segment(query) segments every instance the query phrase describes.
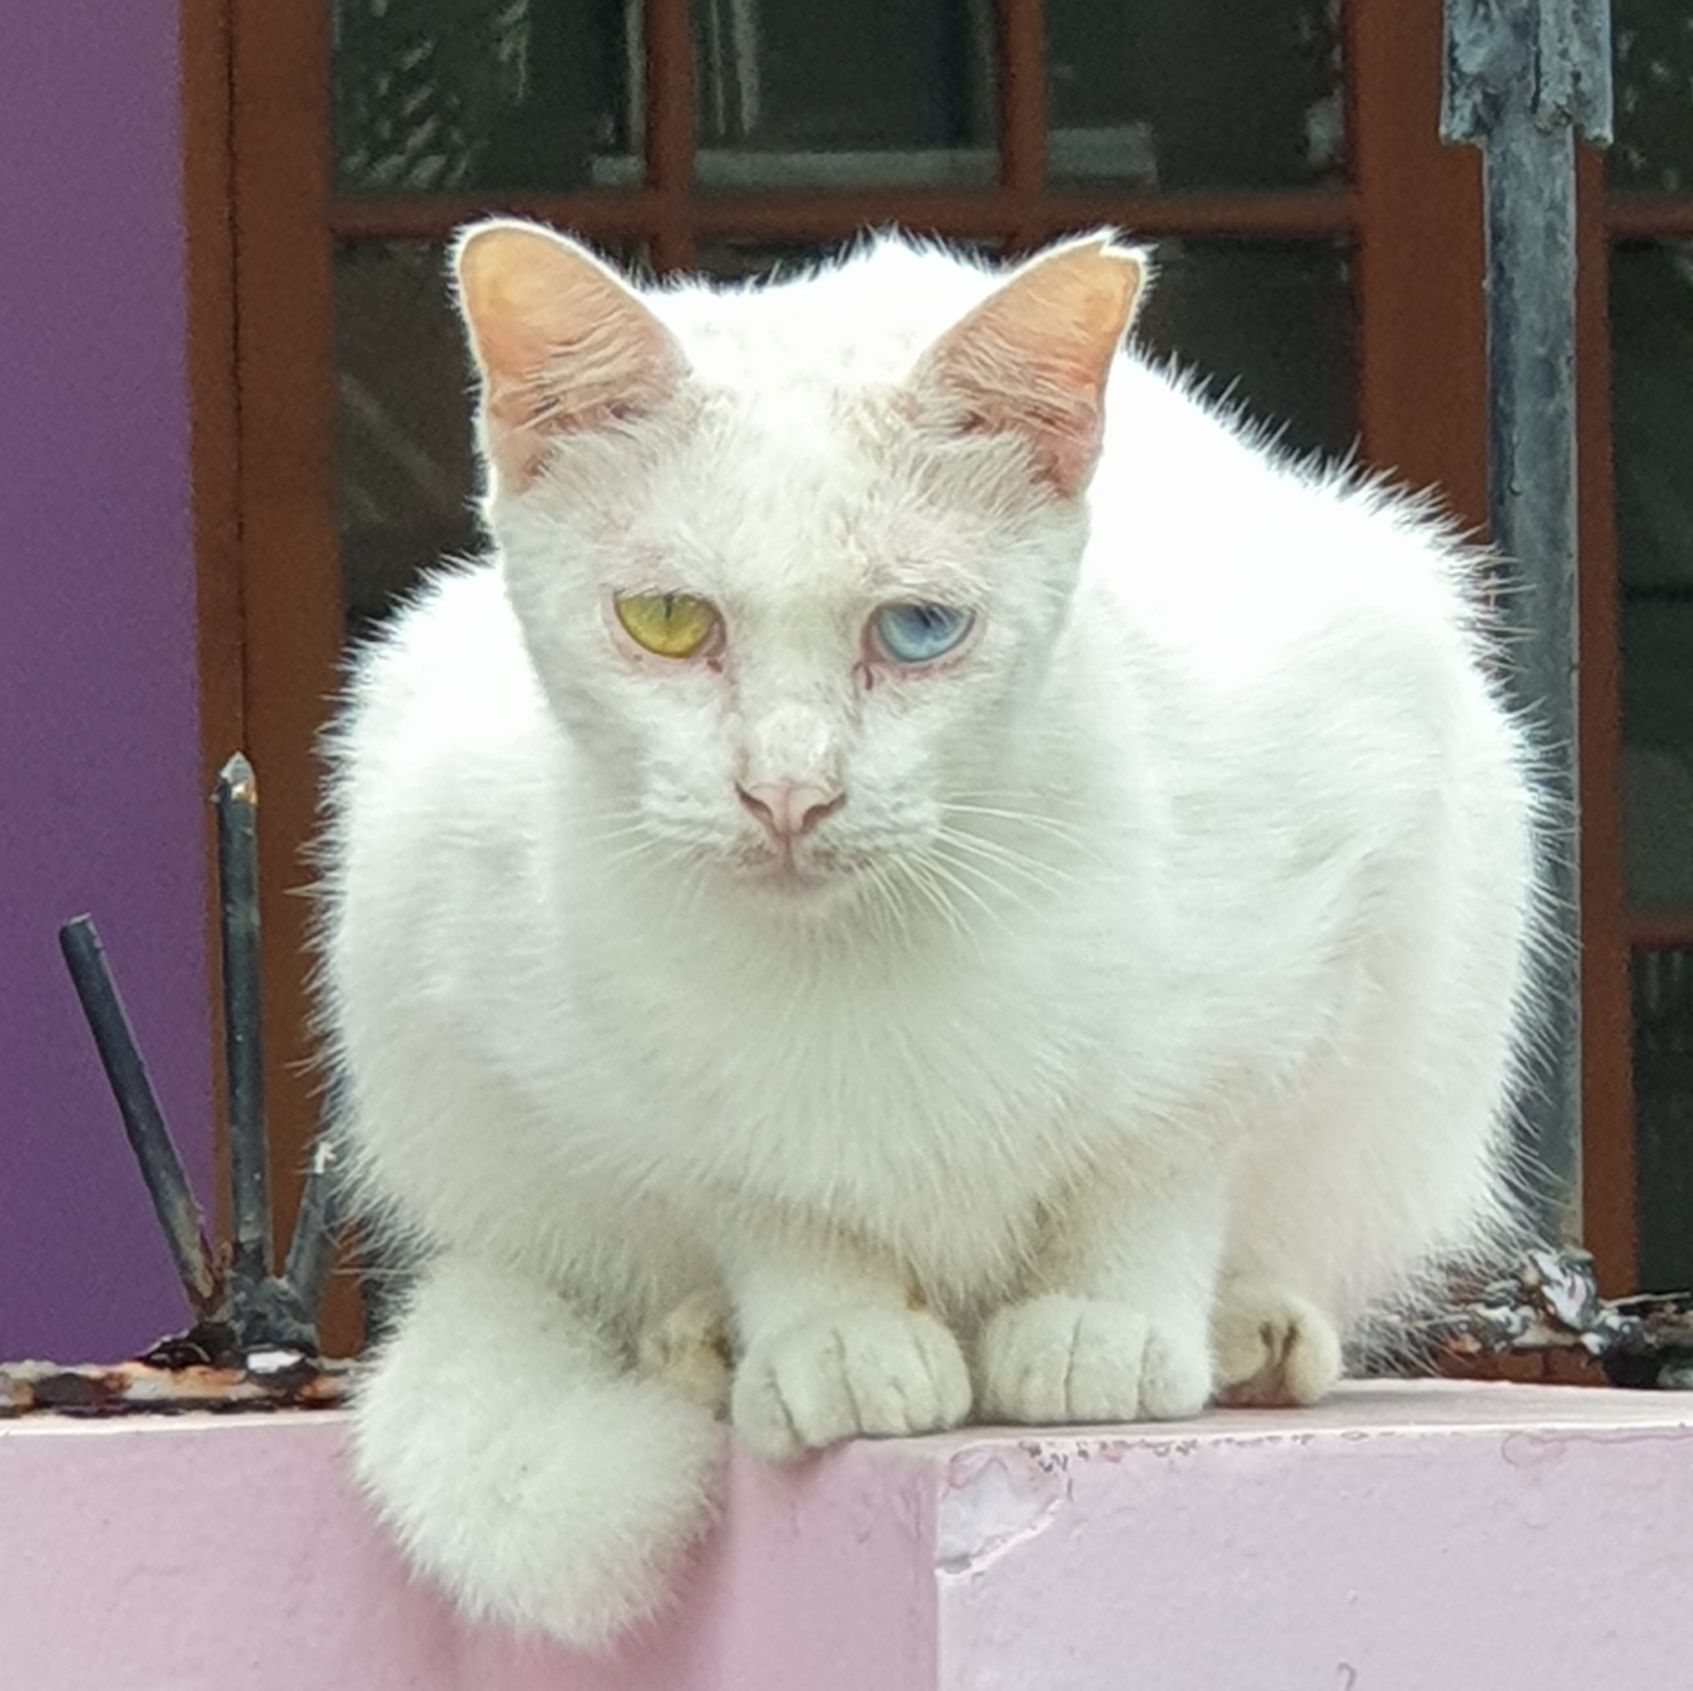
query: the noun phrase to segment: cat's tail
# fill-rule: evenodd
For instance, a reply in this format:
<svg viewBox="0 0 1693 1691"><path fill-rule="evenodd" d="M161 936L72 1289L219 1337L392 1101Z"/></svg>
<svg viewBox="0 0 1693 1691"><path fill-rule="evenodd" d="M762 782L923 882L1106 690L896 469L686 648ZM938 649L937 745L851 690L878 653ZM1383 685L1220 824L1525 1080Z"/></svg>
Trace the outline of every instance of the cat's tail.
<svg viewBox="0 0 1693 1691"><path fill-rule="evenodd" d="M586 1647L600 1646L653 1613L665 1599L685 1551L709 1519L723 1430L710 1408L665 1379L640 1375L562 1299L546 1288L484 1264L448 1254L428 1267L355 1397L354 1452L360 1476L413 1564L445 1587L468 1613Z"/></svg>

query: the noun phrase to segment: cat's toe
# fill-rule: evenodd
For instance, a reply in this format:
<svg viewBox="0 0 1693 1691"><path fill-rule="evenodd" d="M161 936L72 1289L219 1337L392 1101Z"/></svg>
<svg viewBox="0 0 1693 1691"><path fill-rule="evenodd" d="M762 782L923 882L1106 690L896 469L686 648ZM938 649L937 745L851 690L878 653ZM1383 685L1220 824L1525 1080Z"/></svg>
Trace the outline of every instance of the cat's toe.
<svg viewBox="0 0 1693 1691"><path fill-rule="evenodd" d="M1212 1326L1220 1402L1230 1406L1271 1407L1302 1406L1315 1403L1330 1392L1343 1373L1342 1345L1334 1324L1308 1300L1279 1289L1234 1286L1224 1290Z"/></svg>
<svg viewBox="0 0 1693 1691"><path fill-rule="evenodd" d="M1126 1303L1052 1295L999 1310L984 1327L977 1352L983 1412L1001 1420L1035 1425L1177 1419L1199 1414L1209 1397L1211 1380L1204 1334L1179 1321L1166 1321Z"/></svg>
<svg viewBox="0 0 1693 1691"><path fill-rule="evenodd" d="M750 1346L737 1371L733 1401L733 1420L741 1440L756 1454L779 1462L854 1436L906 1436L954 1427L970 1413L971 1391L968 1371L955 1337L929 1313L866 1308L810 1318Z"/></svg>

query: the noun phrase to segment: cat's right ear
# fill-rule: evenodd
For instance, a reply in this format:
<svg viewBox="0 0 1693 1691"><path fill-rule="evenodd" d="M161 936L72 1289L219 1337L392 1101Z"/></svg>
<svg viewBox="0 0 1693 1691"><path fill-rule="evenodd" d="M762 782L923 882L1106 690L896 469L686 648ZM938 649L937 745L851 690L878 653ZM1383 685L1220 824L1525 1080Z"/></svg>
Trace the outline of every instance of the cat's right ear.
<svg viewBox="0 0 1693 1691"><path fill-rule="evenodd" d="M674 336L613 271L581 246L536 225L496 219L472 227L460 235L453 255L458 300L481 379L483 432L487 452L508 487L521 488L533 479L557 438L651 414L678 395L688 364Z"/></svg>

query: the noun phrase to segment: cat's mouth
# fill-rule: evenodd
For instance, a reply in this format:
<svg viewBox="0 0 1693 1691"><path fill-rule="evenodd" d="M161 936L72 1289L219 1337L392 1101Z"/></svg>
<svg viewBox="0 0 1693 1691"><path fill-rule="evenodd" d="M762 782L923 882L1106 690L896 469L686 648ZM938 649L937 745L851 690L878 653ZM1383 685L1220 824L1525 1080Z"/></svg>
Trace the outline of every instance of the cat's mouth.
<svg viewBox="0 0 1693 1691"><path fill-rule="evenodd" d="M768 895L785 899L815 897L839 885L848 878L850 867L831 852L813 847L797 851L791 846L784 849L768 847L745 850L736 856L737 876L745 883Z"/></svg>

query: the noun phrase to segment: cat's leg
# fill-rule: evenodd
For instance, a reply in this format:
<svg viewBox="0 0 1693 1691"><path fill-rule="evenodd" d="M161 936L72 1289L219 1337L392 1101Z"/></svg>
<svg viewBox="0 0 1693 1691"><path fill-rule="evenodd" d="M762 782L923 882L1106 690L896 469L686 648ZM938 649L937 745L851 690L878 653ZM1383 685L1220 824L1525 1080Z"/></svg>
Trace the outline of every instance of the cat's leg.
<svg viewBox="0 0 1693 1691"><path fill-rule="evenodd" d="M733 1298L741 1352L733 1392L733 1420L738 1436L754 1453L773 1461L791 1460L808 1451L859 1435L892 1436L919 1434L956 1426L972 1406L969 1375L959 1344L948 1328L926 1306L898 1265L878 1252L819 1229L814 1233L788 1224L775 1231L750 1226L724 1253L724 1270Z"/></svg>
<svg viewBox="0 0 1693 1691"><path fill-rule="evenodd" d="M1219 1288L1212 1328L1216 1387L1219 1402L1231 1407L1277 1407L1308 1406L1328 1395L1344 1373L1342 1345L1336 1322L1311 1300L1267 1274L1243 1271L1226 1274Z"/></svg>
<svg viewBox="0 0 1693 1691"><path fill-rule="evenodd" d="M707 1519L722 1437L712 1413L660 1376L642 1377L627 1369L619 1347L549 1285L466 1256L447 1254L428 1267L355 1399L354 1442L358 1471L411 1560L447 1587L467 1611L583 1645L599 1645L659 1605L683 1551Z"/></svg>
<svg viewBox="0 0 1693 1691"><path fill-rule="evenodd" d="M1219 1165L1206 1168L1185 1159L1150 1178L1112 1180L1102 1176L1053 1207L1028 1297L994 1312L978 1335L976 1359L980 1408L988 1417L1036 1425L1186 1418L1200 1412L1210 1397L1212 1378L1208 1328L1221 1250L1226 1181Z"/></svg>
<svg viewBox="0 0 1693 1691"><path fill-rule="evenodd" d="M1279 1119L1256 1133L1241 1166L1214 1326L1219 1392L1225 1402L1252 1405L1308 1404L1325 1395L1342 1376L1342 1343L1371 1312L1413 1308L1440 1285L1444 1266L1503 1249L1513 1225L1501 1175L1509 1059L1508 996L1466 1004L1450 983L1456 967L1443 984L1434 976L1420 992L1383 970L1380 1008Z"/></svg>
<svg viewBox="0 0 1693 1691"><path fill-rule="evenodd" d="M1362 884L1355 947L1343 967L1324 1051L1274 1117L1255 1125L1237 1179L1215 1335L1220 1386L1227 1400L1251 1403L1304 1403L1322 1395L1341 1374L1341 1336L1352 1346L1370 1315L1411 1309L1438 1293L1452 1264L1498 1265L1520 1227L1507 1174L1511 1099L1522 1076L1519 1022L1526 1015L1525 944L1532 936L1534 853L1516 746L1476 677L1442 678L1423 743L1445 746L1438 797L1410 777L1401 784L1409 809Z"/></svg>

